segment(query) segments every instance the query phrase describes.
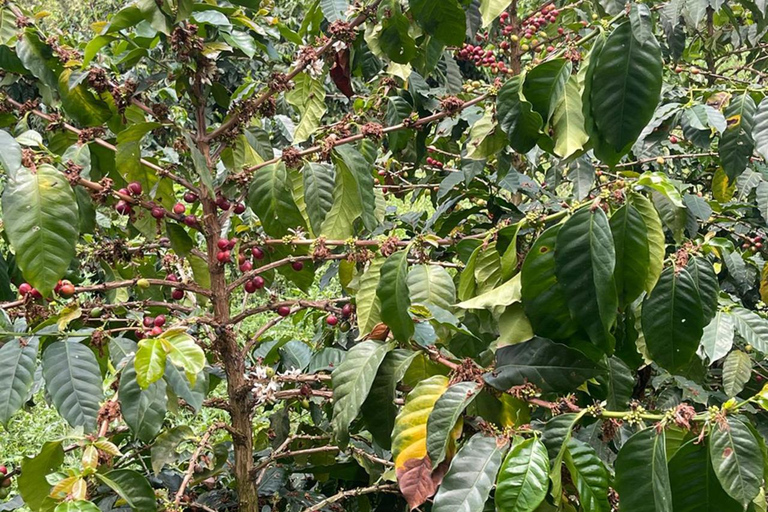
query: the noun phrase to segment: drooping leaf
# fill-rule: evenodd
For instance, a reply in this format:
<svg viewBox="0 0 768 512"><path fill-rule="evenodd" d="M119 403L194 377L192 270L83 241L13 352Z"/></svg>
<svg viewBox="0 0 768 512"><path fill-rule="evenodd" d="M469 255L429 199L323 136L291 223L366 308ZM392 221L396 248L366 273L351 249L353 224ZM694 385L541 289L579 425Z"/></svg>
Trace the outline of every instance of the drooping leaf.
<svg viewBox="0 0 768 512"><path fill-rule="evenodd" d="M570 77L566 82L562 96L556 105L553 113L551 122L555 144L554 149L555 154L562 158L568 158L583 149L589 140L589 136L585 130L585 123L580 89L576 77Z"/></svg>
<svg viewBox="0 0 768 512"><path fill-rule="evenodd" d="M382 320L391 330L396 339L403 341L409 340L414 332L414 323L409 312L411 301L407 282L408 264L406 251L398 251L388 257L382 266L376 293L381 306L380 316Z"/></svg>
<svg viewBox="0 0 768 512"><path fill-rule="evenodd" d="M551 391L562 392L577 387L585 381L601 374L604 370L577 350L553 342L545 338L535 337L527 341L498 349L496 353L496 368L484 376L485 381L490 385L500 390L506 390L513 386L530 382L547 392Z"/></svg>
<svg viewBox="0 0 768 512"><path fill-rule="evenodd" d="M19 492L24 500L24 504L34 511L41 510L45 504L45 508L52 508L55 501L48 497L52 487L48 482L46 477L51 473L59 468L63 462L65 453L60 440L43 444L40 453L33 457L25 457L20 464L22 472L18 479Z"/></svg>
<svg viewBox="0 0 768 512"><path fill-rule="evenodd" d="M493 437L477 434L469 439L465 445L458 451L433 501L432 512L482 512L487 499L495 481L496 475L501 465L508 444Z"/></svg>
<svg viewBox="0 0 768 512"><path fill-rule="evenodd" d="M143 389L139 386L135 369L132 361L122 371L118 392L119 401L121 408L121 412L126 423L137 438L145 442L149 442L157 436L163 424L167 408L166 385L164 380L159 380L149 385L148 389Z"/></svg>
<svg viewBox="0 0 768 512"><path fill-rule="evenodd" d="M362 405L369 393L378 369L387 353L393 348L391 344L368 340L360 343L348 351L344 361L332 372L334 393L333 422L334 434L339 444L344 445L348 442L348 428L350 424L358 414Z"/></svg>
<svg viewBox="0 0 768 512"><path fill-rule="evenodd" d="M79 227L77 202L73 190L63 174L50 165L45 164L37 167L36 174L24 167L19 168L14 179L8 181L2 197L3 220L5 231L15 252L17 264L27 282L47 297L57 283L64 275L75 253Z"/></svg>
<svg viewBox="0 0 768 512"><path fill-rule="evenodd" d="M34 378L39 342L37 336L29 339L23 339L19 338L8 341L0 347L0 423L7 427L9 420L23 405L34 382Z"/></svg>
<svg viewBox="0 0 768 512"><path fill-rule="evenodd" d="M446 459L446 453L451 436L451 432L465 409L476 397L482 386L472 381L466 381L451 385L440 397L435 404L429 416L427 427L427 452L434 467Z"/></svg>
<svg viewBox="0 0 768 512"><path fill-rule="evenodd" d="M614 278L615 252L608 220L601 208L593 209L585 208L578 211L563 225L558 234L554 253L556 277L566 296L570 312L576 320L585 330L593 343L606 353L612 353L615 343L611 330L615 322L618 303Z"/></svg>
<svg viewBox="0 0 768 512"><path fill-rule="evenodd" d="M578 492L581 505L584 510L599 512L607 512L611 510L608 500L608 490L609 478L608 471L591 446L572 438L567 445L564 461Z"/></svg>
<svg viewBox="0 0 768 512"><path fill-rule="evenodd" d="M621 497L623 509L639 512L672 512L672 496L667 461L664 432L659 433L653 428L647 428L636 433L624 443L620 450L615 463L615 470L616 474L614 486Z"/></svg>
<svg viewBox="0 0 768 512"><path fill-rule="evenodd" d="M686 267L694 281L700 297L702 310L705 324L709 323L716 313L720 288L717 276L711 263L706 258L698 257L690 258Z"/></svg>
<svg viewBox="0 0 768 512"><path fill-rule="evenodd" d="M326 164L311 162L305 164L302 170L304 190L304 198L308 215L313 232L320 233L321 227L326 216L333 206L333 200L335 177L335 167Z"/></svg>
<svg viewBox="0 0 768 512"><path fill-rule="evenodd" d="M165 371L167 354L162 339L158 338L146 338L139 342L137 351L134 360L134 366L136 373L136 379L141 389L146 390L152 384L162 378Z"/></svg>
<svg viewBox="0 0 768 512"><path fill-rule="evenodd" d="M360 279L360 284L356 298L356 310L359 330L361 335L369 333L375 326L381 322L380 311L381 303L376 293L377 288L379 284L381 268L385 261L383 258L378 258L371 261L368 267Z"/></svg>
<svg viewBox="0 0 768 512"><path fill-rule="evenodd" d="M745 385L750 380L752 369L752 361L749 355L739 350L734 350L728 354L723 363L723 390L728 397L733 397L742 391Z"/></svg>
<svg viewBox="0 0 768 512"><path fill-rule="evenodd" d="M616 253L615 276L616 285L619 302L622 306L632 303L645 289L651 262L651 256L647 230L644 218L633 204L629 203L623 206L612 215L610 223Z"/></svg>
<svg viewBox="0 0 768 512"><path fill-rule="evenodd" d="M527 439L517 437L512 440L512 445L502 465L497 478L495 497L496 508L500 512L534 512L545 498L548 488L549 461L546 448L540 440L535 437Z"/></svg>
<svg viewBox="0 0 768 512"><path fill-rule="evenodd" d="M82 426L87 433L95 429L101 401L103 397L101 372L95 355L88 347L80 343L63 341L50 344L43 352L42 365L46 388L59 414L72 426Z"/></svg>
<svg viewBox="0 0 768 512"><path fill-rule="evenodd" d="M116 469L104 474L97 474L98 478L105 484L115 491L130 507L135 512L155 512L157 509L157 504L154 492L150 483L141 473L128 469Z"/></svg>
<svg viewBox="0 0 768 512"><path fill-rule="evenodd" d="M763 480L763 453L754 433L738 418L729 415L726 419L727 425L713 425L710 438L709 449L712 465L720 483L727 494L742 505L744 510L758 494Z"/></svg>
<svg viewBox="0 0 768 512"><path fill-rule="evenodd" d="M677 270L670 267L664 270L656 286L643 302L642 311L642 328L648 350L656 363L672 372L676 371L684 367L695 353L701 339L705 323L701 300L694 280L685 268Z"/></svg>

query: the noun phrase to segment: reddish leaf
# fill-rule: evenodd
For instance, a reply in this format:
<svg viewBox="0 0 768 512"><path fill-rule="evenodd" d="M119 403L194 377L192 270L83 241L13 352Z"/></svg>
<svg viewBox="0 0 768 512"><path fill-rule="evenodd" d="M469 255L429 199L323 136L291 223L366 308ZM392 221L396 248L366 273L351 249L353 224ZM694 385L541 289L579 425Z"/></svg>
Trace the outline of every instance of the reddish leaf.
<svg viewBox="0 0 768 512"><path fill-rule="evenodd" d="M349 98L353 96L354 92L351 85L351 70L349 66L350 53L348 48L341 51L335 54L334 62L330 70L330 76L337 87L343 94Z"/></svg>
<svg viewBox="0 0 768 512"><path fill-rule="evenodd" d="M397 480L402 493L412 510L423 504L429 497L433 496L447 471L449 466L449 461L445 461L437 466L434 472L432 470L432 464L428 457L418 459L409 459L402 468L397 469Z"/></svg>

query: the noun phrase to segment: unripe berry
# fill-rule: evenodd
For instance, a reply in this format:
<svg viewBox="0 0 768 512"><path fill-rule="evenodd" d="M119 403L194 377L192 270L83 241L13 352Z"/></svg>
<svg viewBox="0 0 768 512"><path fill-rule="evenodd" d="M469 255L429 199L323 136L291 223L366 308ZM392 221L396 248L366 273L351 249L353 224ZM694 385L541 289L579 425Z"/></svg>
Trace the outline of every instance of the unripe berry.
<svg viewBox="0 0 768 512"><path fill-rule="evenodd" d="M281 306L277 308L277 314L281 316L282 317L287 317L291 312L291 308L288 306Z"/></svg>
<svg viewBox="0 0 768 512"><path fill-rule="evenodd" d="M165 210L163 208L159 207L153 207L151 211L151 215L156 219L160 220L160 219L164 218L165 214Z"/></svg>
<svg viewBox="0 0 768 512"><path fill-rule="evenodd" d="M140 183L135 181L128 184L127 188L130 194L137 196L142 194L142 187Z"/></svg>
<svg viewBox="0 0 768 512"><path fill-rule="evenodd" d="M293 270L298 271L296 272L303 270L304 266L304 263L301 261L293 261L291 265L293 269Z"/></svg>
<svg viewBox="0 0 768 512"><path fill-rule="evenodd" d="M122 199L117 202L115 206L115 210L120 214L123 215L128 215L131 213L132 209L129 203Z"/></svg>
<svg viewBox="0 0 768 512"><path fill-rule="evenodd" d="M333 326L332 327L337 325L339 321L338 319L335 315L331 314L326 317L326 322L329 326Z"/></svg>
<svg viewBox="0 0 768 512"><path fill-rule="evenodd" d="M184 295L184 290L178 289L174 289L172 292L172 298L175 300L179 300L183 299Z"/></svg>
<svg viewBox="0 0 768 512"><path fill-rule="evenodd" d="M166 319L165 315L159 314L154 320L154 326L158 327L162 327L166 324Z"/></svg>
<svg viewBox="0 0 768 512"><path fill-rule="evenodd" d="M196 202L198 200L198 196L192 192L186 192L183 197L184 201L191 204L192 203Z"/></svg>
<svg viewBox="0 0 768 512"><path fill-rule="evenodd" d="M140 278L136 283L139 288L141 288L145 289L150 287L150 283L147 279L143 278Z"/></svg>
<svg viewBox="0 0 768 512"><path fill-rule="evenodd" d="M251 251L254 258L258 260L260 260L264 258L264 251L259 247L253 247Z"/></svg>
<svg viewBox="0 0 768 512"><path fill-rule="evenodd" d="M63 298L68 298L72 297L75 293L75 288L73 284L69 281L65 281L60 288L58 292L60 296L65 297Z"/></svg>
<svg viewBox="0 0 768 512"><path fill-rule="evenodd" d="M173 207L173 212L178 215L182 214L186 211L186 207L182 204L180 203L176 203Z"/></svg>

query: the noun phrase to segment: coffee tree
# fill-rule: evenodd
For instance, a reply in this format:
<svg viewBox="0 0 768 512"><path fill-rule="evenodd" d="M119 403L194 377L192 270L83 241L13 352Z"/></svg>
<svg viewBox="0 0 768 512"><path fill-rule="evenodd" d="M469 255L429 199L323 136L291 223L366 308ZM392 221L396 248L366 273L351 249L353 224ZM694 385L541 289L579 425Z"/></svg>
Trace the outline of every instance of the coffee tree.
<svg viewBox="0 0 768 512"><path fill-rule="evenodd" d="M41 450L2 470L2 511L235 510L241 511L430 510L437 512L765 511L768 419L764 356L768 351L766 228L768 217L768 128L766 7L764 2L701 0L631 3L613 1L417 0L262 2L255 0L138 0L92 26L93 37L84 40L9 2L0 9L2 232L0 281L0 424L25 421L25 403L42 395L72 429L67 437L45 439Z"/></svg>

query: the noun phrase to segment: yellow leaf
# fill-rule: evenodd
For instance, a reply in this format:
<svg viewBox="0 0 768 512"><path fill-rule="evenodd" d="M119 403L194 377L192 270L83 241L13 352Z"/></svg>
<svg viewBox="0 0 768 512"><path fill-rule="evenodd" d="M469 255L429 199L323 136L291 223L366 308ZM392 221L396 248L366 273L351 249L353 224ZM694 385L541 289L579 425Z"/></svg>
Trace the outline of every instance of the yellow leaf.
<svg viewBox="0 0 768 512"><path fill-rule="evenodd" d="M91 445L85 447L83 452L82 459L82 464L84 468L88 468L95 469L98 465L98 451L96 447Z"/></svg>
<svg viewBox="0 0 768 512"><path fill-rule="evenodd" d="M731 200L735 191L735 182L730 184L727 176L725 172L722 168L718 168L713 177L712 182L712 189L714 198L721 203L727 202Z"/></svg>
<svg viewBox="0 0 768 512"><path fill-rule="evenodd" d="M760 296L763 302L768 303L768 262L763 267L761 274L760 285Z"/></svg>
<svg viewBox="0 0 768 512"><path fill-rule="evenodd" d="M444 393L448 386L448 378L441 375L436 375L420 382L408 395L405 406L401 410L396 419L392 435L392 448L396 469L404 468L406 462L410 459L421 459L427 456L426 440L427 436L427 424L428 418L438 398Z"/></svg>

